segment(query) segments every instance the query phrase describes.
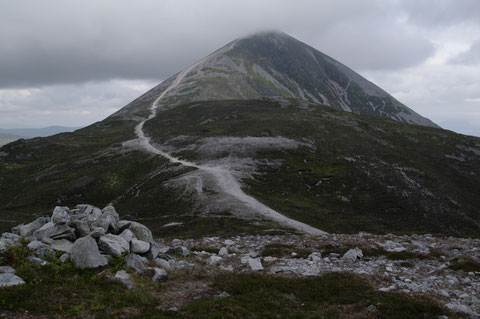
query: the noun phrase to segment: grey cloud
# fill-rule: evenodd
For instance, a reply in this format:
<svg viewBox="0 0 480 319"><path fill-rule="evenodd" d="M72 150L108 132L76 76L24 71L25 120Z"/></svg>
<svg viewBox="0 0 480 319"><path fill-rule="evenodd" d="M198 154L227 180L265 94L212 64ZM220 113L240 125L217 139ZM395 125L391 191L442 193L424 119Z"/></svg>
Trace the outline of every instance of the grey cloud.
<svg viewBox="0 0 480 319"><path fill-rule="evenodd" d="M101 0L95 2L50 0L43 1L25 0L2 3L0 14L0 87L24 87L68 83L79 83L91 80L107 80L113 78L166 78L239 36L264 29L279 29L310 43L341 61L356 69L367 69L371 68L392 69L418 64L432 53L432 47L428 40L416 34L411 34L395 21L398 9L396 5L386 5L380 0L323 2L307 0L293 2L268 0L262 1L245 0L241 2L220 0L200 1L187 0L167 1L145 0L141 1Z"/></svg>
<svg viewBox="0 0 480 319"><path fill-rule="evenodd" d="M423 26L438 27L459 23L468 23L480 24L480 1L476 0L405 0L400 2L404 9L407 13L410 21Z"/></svg>
<svg viewBox="0 0 480 319"><path fill-rule="evenodd" d="M478 40L471 46L469 50L465 52L454 58L451 62L459 64L473 64L480 63L480 40Z"/></svg>

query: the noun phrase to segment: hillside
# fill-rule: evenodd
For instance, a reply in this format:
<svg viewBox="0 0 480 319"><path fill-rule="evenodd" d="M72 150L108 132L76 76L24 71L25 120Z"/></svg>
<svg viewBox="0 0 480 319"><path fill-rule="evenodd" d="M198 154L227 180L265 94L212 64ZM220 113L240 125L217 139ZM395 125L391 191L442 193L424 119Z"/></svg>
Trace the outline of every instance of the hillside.
<svg viewBox="0 0 480 319"><path fill-rule="evenodd" d="M448 234L479 235L479 213L480 139L435 128L405 124L377 117L362 116L303 101L262 99L187 103L160 113L144 125L145 132L153 138L154 144L174 155L199 164L227 168L244 186L244 191L284 215L329 232L431 232ZM50 137L19 141L1 148L0 166L1 218L12 223L3 223L6 227L28 219L50 209L51 205L72 205L79 202L114 203L128 218L141 220L151 228L157 236L197 236L221 234L255 233L279 226L256 214L236 198L224 193L212 176L194 168L172 163L163 157L134 148L129 140L137 140L134 131L137 121L110 118L83 129ZM162 227L172 223L177 226Z"/></svg>
<svg viewBox="0 0 480 319"><path fill-rule="evenodd" d="M398 101L386 92L346 66L317 50L282 32L260 32L231 42L193 65L171 90L167 92L160 102L160 107L167 109L186 102L210 100L241 99L257 99L263 97L275 97L294 98L330 106L336 109L355 113L389 118L401 122L437 127L433 122L421 116ZM112 116L117 117L125 117L146 116L147 108L169 87L178 79L176 74L137 99Z"/></svg>

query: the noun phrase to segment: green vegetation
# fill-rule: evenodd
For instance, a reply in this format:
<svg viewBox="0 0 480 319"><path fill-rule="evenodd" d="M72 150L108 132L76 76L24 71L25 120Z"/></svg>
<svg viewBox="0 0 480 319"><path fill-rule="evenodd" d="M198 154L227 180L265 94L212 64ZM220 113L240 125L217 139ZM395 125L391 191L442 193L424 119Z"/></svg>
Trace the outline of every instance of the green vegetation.
<svg viewBox="0 0 480 319"><path fill-rule="evenodd" d="M452 262L449 266L450 269L458 271L460 270L466 272L480 272L480 262L474 260L470 258L466 258L464 259L456 260Z"/></svg>
<svg viewBox="0 0 480 319"><path fill-rule="evenodd" d="M46 258L50 263L42 267L29 263L26 259L29 253L25 246L11 248L1 256L1 265L9 265L15 267L18 275L26 281L25 285L0 288L0 309L14 314L26 311L33 315L44 315L55 318L160 318L325 318L372 318L435 318L441 315L453 315L426 297L376 291L365 278L356 275L343 273L332 273L314 278L292 278L258 274L212 273L198 265L194 270L169 271L169 281L162 283L151 282L151 271L140 275L132 274L131 280L136 284L131 290L121 283L110 279L121 266L121 258L98 270L78 270L69 259L66 263L61 263L56 255ZM225 291L231 296L222 298L213 297ZM177 305L178 311L174 312L166 310L173 304ZM375 306L375 310L367 310L370 305Z"/></svg>
<svg viewBox="0 0 480 319"><path fill-rule="evenodd" d="M304 143L295 150L260 149L244 155L236 149L217 152L216 157L255 157L258 161L257 174L243 180L244 191L282 214L329 232L345 232L400 233L423 232L474 236L479 234L478 223L480 201L480 157L475 153L480 147L479 139L439 129L405 124L381 118L362 116L334 110L328 107L292 99L284 102L263 99L259 100L232 100L188 103L163 112L145 124L145 130L159 145L169 141L172 147L183 150L174 155L194 161L203 160L195 145L203 138L228 136L245 137L285 137ZM258 233L278 225L236 218L229 210L203 214L206 208L178 189L169 186L168 182L192 169L176 167L163 158L124 148L121 143L134 137L135 121L111 118L75 132L50 137L18 141L3 147L0 159L0 204L1 232L19 223L30 221L38 216L49 215L54 205L72 206L84 202L101 206L113 202L123 218L140 220L153 230L155 236L172 237L198 237L207 235ZM163 228L170 222L183 223L178 226ZM177 136L187 137L172 141Z"/></svg>
<svg viewBox="0 0 480 319"><path fill-rule="evenodd" d="M297 248L291 245L280 243L268 243L264 248L261 253L262 256L283 257L292 257L292 253L296 253L295 258L307 258L313 251L309 249L301 248Z"/></svg>
<svg viewBox="0 0 480 319"><path fill-rule="evenodd" d="M188 305L184 308L186 315L196 318L340 318L368 318L372 317L385 318L435 318L446 312L432 301L423 297L412 298L406 295L391 293L382 293L374 290L365 279L354 275L341 273L330 273L317 278L286 278L252 274L248 275L227 274L216 277L213 285L218 289L228 292L232 297L217 299L201 299ZM371 314L366 308L373 304L377 310Z"/></svg>

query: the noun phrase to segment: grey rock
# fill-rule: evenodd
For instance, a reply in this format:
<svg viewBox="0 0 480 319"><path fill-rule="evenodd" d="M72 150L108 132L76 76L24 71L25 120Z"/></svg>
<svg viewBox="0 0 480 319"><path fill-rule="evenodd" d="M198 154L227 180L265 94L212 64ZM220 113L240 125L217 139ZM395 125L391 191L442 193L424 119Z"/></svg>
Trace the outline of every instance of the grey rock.
<svg viewBox="0 0 480 319"><path fill-rule="evenodd" d="M214 255L213 255L209 257L206 262L207 262L207 264L211 265L215 265L219 263L222 259L222 257Z"/></svg>
<svg viewBox="0 0 480 319"><path fill-rule="evenodd" d="M4 274L0 274L0 287L4 287L20 285L25 284L25 283L22 278L19 277L11 273L2 273Z"/></svg>
<svg viewBox="0 0 480 319"><path fill-rule="evenodd" d="M247 261L248 264L252 271L260 271L264 269L261 262L259 258L249 258Z"/></svg>
<svg viewBox="0 0 480 319"><path fill-rule="evenodd" d="M70 254L69 253L66 253L62 254L59 258L59 260L63 263L64 263L70 258Z"/></svg>
<svg viewBox="0 0 480 319"><path fill-rule="evenodd" d="M39 217L34 221L28 224L24 225L19 225L13 228L12 232L21 236L25 238L31 236L34 232L35 231L50 221L50 218L43 217Z"/></svg>
<svg viewBox="0 0 480 319"><path fill-rule="evenodd" d="M152 278L152 281L157 282L162 282L167 280L168 276L167 272L163 269L154 267L156 268L152 269L154 270L154 274Z"/></svg>
<svg viewBox="0 0 480 319"><path fill-rule="evenodd" d="M131 221L125 220L119 220L117 224L118 230L119 234L120 233L129 228L131 224Z"/></svg>
<svg viewBox="0 0 480 319"><path fill-rule="evenodd" d="M321 262L322 260L322 256L320 252L314 252L309 255L308 259L314 262Z"/></svg>
<svg viewBox="0 0 480 319"><path fill-rule="evenodd" d="M56 206L52 214L51 221L55 224L61 225L64 224L70 224L70 219L69 208L67 207Z"/></svg>
<svg viewBox="0 0 480 319"><path fill-rule="evenodd" d="M142 273L147 269L147 265L148 261L145 257L142 257L136 254L130 253L125 257L126 267L133 269L134 271L138 273Z"/></svg>
<svg viewBox="0 0 480 319"><path fill-rule="evenodd" d="M0 272L3 273L8 273L15 274L16 270L13 268L9 266L0 266Z"/></svg>
<svg viewBox="0 0 480 319"><path fill-rule="evenodd" d="M79 268L95 268L107 265L108 261L105 257L101 255L96 242L93 238L87 236L82 238L77 239L74 243L71 251L71 255L75 263L75 266Z"/></svg>
<svg viewBox="0 0 480 319"><path fill-rule="evenodd" d="M34 264L36 264L40 266L44 266L49 264L50 263L40 258L34 256L30 256L26 259L30 262Z"/></svg>
<svg viewBox="0 0 480 319"><path fill-rule="evenodd" d="M147 253L150 249L150 243L136 239L132 239L130 244L131 250L134 253L140 254Z"/></svg>
<svg viewBox="0 0 480 319"><path fill-rule="evenodd" d="M144 225L137 222L132 221L129 227L129 228L135 236L137 239L148 242L152 243L153 241L153 237L151 231Z"/></svg>
<svg viewBox="0 0 480 319"><path fill-rule="evenodd" d="M101 227L105 229L106 233L107 232L111 231L115 233L118 228L119 215L118 214L112 206L106 206L102 211L100 216L91 224L91 228Z"/></svg>
<svg viewBox="0 0 480 319"><path fill-rule="evenodd" d="M54 224L53 222L49 222L34 232L33 235L35 238L39 240L46 237L53 239L67 239L72 241L76 240L75 229L70 227L66 224Z"/></svg>
<svg viewBox="0 0 480 319"><path fill-rule="evenodd" d="M347 251L342 258L343 261L348 262L354 262L363 258L363 254L361 250L357 247Z"/></svg>
<svg viewBox="0 0 480 319"><path fill-rule="evenodd" d="M31 242L27 245L27 248L31 251L36 251L41 248L44 248L49 247L48 245L40 241L36 240L35 240Z"/></svg>
<svg viewBox="0 0 480 319"><path fill-rule="evenodd" d="M129 243L135 238L135 236L131 230L127 229L125 229L118 235L121 237Z"/></svg>
<svg viewBox="0 0 480 319"><path fill-rule="evenodd" d="M130 289L133 288L134 284L133 283L130 279L130 274L129 274L124 270L119 270L121 271L117 271L114 277L114 280L120 281Z"/></svg>
<svg viewBox="0 0 480 319"><path fill-rule="evenodd" d="M228 239L224 241L224 244L227 246L231 246L235 244L235 242L231 240Z"/></svg>
<svg viewBox="0 0 480 319"><path fill-rule="evenodd" d="M219 250L218 255L219 256L224 257L228 256L228 251L226 247L223 247Z"/></svg>
<svg viewBox="0 0 480 319"><path fill-rule="evenodd" d="M96 238L100 238L100 237L105 235L105 229L102 227L95 227L89 234L89 236L96 239Z"/></svg>
<svg viewBox="0 0 480 319"><path fill-rule="evenodd" d="M152 260L159 266L165 269L169 269L171 268L170 264L167 260L160 258L156 258Z"/></svg>
<svg viewBox="0 0 480 319"><path fill-rule="evenodd" d="M100 237L98 241L98 247L105 253L117 257L122 255L122 253L128 252L130 248L128 242L121 237L116 235L111 234L107 234Z"/></svg>
<svg viewBox="0 0 480 319"><path fill-rule="evenodd" d="M171 255L182 256L187 256L191 254L190 250L189 250L185 247L181 246L177 246L177 247L170 248L167 252L167 254Z"/></svg>
<svg viewBox="0 0 480 319"><path fill-rule="evenodd" d="M57 251L61 251L65 252L70 253L73 245L73 243L65 239L59 239L61 240L56 240L51 244L51 248Z"/></svg>
<svg viewBox="0 0 480 319"><path fill-rule="evenodd" d="M41 240L41 242L47 245L52 245L50 244L54 243L54 239L49 238L47 237L43 237Z"/></svg>
<svg viewBox="0 0 480 319"><path fill-rule="evenodd" d="M155 242L151 244L150 250L147 255L148 258L153 259L157 258L161 254L165 254L169 249L169 247L165 246L162 245L156 242Z"/></svg>
<svg viewBox="0 0 480 319"><path fill-rule="evenodd" d="M48 246L42 247L41 247L35 250L35 255L42 257L54 257L55 255L55 250L51 248L51 247L47 245Z"/></svg>
<svg viewBox="0 0 480 319"><path fill-rule="evenodd" d="M80 219L76 219L72 218L71 222L71 226L75 229L76 236L79 237L84 237L88 235L89 234L91 230L87 219L86 218Z"/></svg>
<svg viewBox="0 0 480 319"><path fill-rule="evenodd" d="M10 232L6 232L2 234L1 238L4 239L10 240L15 243L18 243L21 237L17 234L9 233Z"/></svg>

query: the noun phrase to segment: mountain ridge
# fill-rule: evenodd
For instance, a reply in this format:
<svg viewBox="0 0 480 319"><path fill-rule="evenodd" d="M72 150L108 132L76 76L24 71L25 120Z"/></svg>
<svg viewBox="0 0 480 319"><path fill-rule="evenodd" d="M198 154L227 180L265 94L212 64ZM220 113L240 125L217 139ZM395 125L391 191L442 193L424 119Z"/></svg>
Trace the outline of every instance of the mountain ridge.
<svg viewBox="0 0 480 319"><path fill-rule="evenodd" d="M435 127L439 126L410 109L383 90L346 66L306 44L284 33L276 31L268 31L254 34L234 40L206 57L192 69L176 88L167 94L164 99L164 107L171 107L176 104L197 101L233 99L254 99L264 97L279 97L300 99L330 106L337 109L360 114L387 117L401 122ZM151 104L176 78L176 74L133 101L111 116L143 115L146 105Z"/></svg>

